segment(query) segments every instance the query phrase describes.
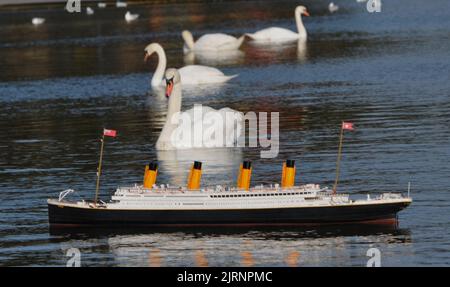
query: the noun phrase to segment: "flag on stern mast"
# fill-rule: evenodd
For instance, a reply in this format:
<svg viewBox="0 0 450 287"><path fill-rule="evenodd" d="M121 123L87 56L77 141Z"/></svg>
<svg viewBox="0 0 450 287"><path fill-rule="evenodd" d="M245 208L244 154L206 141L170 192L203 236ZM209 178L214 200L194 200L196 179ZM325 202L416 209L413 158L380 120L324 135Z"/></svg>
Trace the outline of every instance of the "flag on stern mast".
<svg viewBox="0 0 450 287"><path fill-rule="evenodd" d="M342 122L342 129L344 130L348 130L352 131L354 130L353 123L349 122Z"/></svg>
<svg viewBox="0 0 450 287"><path fill-rule="evenodd" d="M97 171L96 191L95 194L94 202L94 206L96 206L97 205L99 188L100 182L101 170L102 166L102 162L104 146L105 139L104 138L105 136L112 137L116 137L117 135L117 131L115 130L109 129L105 129L104 127L103 131L103 135L101 139L100 138L101 143L100 154L99 163Z"/></svg>

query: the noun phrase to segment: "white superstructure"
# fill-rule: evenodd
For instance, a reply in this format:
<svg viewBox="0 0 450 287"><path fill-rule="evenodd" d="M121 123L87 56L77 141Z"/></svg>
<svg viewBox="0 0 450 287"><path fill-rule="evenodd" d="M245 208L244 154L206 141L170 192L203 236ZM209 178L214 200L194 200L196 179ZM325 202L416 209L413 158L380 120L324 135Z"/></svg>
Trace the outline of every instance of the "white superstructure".
<svg viewBox="0 0 450 287"><path fill-rule="evenodd" d="M281 188L278 184L261 186L252 187L249 191L219 186L194 190L188 190L184 188L161 185L148 189L138 185L130 187L119 187L114 194L109 202L103 202L100 206L107 209L148 210L194 210L253 209L305 207L315 207L377 204L403 202L408 199L399 194L385 193L375 198L369 198L362 200L351 200L347 194L333 194L331 190L315 184L310 184L288 188ZM94 203L85 201L79 201L73 205L89 208ZM64 196L59 201L63 201Z"/></svg>

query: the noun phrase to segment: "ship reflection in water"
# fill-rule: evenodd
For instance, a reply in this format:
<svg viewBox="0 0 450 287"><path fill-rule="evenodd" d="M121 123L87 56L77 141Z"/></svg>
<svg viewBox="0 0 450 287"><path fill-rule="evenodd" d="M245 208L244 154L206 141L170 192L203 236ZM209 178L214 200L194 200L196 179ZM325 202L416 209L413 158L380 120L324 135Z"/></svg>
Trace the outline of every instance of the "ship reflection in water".
<svg viewBox="0 0 450 287"><path fill-rule="evenodd" d="M88 254L95 245L97 252L102 249L111 257L105 263L122 266L148 266L152 267L167 266L196 266L200 267L215 266L241 266L245 267L258 266L288 266L292 267L301 266L347 266L349 262L353 262L354 266L365 266L369 258L366 254L368 248L374 247L380 250L383 264L390 265L394 263L389 261L392 247L404 249L405 254L412 253L410 230L391 226L346 225L344 226L331 226L316 228L285 228L281 229L269 228L201 228L189 229L171 228L145 229L89 228L51 229L52 241L59 242L65 246L79 248L82 255L84 248ZM90 244L86 247L85 238L89 238Z"/></svg>

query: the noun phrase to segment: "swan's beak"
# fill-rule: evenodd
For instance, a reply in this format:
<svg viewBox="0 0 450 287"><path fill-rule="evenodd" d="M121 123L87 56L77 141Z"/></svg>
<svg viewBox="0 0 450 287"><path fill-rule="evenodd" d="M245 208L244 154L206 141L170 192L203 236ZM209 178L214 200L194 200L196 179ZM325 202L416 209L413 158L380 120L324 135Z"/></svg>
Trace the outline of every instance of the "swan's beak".
<svg viewBox="0 0 450 287"><path fill-rule="evenodd" d="M308 11L304 11L303 14L303 15L307 16L311 16L310 15Z"/></svg>
<svg viewBox="0 0 450 287"><path fill-rule="evenodd" d="M168 99L169 98L172 92L173 88L173 79L169 79L171 80L166 80L166 90L165 95Z"/></svg>
<svg viewBox="0 0 450 287"><path fill-rule="evenodd" d="M150 56L150 55L147 51L146 53L145 51L144 62L147 62Z"/></svg>

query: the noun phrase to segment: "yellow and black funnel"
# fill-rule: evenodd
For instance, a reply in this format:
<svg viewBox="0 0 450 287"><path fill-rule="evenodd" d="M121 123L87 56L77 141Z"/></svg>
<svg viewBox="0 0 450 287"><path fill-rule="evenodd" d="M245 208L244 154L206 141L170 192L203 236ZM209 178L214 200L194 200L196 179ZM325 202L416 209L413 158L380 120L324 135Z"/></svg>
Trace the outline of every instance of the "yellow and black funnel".
<svg viewBox="0 0 450 287"><path fill-rule="evenodd" d="M286 188L293 187L295 184L295 175L296 173L295 160L285 160L287 161L283 163L282 176L281 184L282 188Z"/></svg>
<svg viewBox="0 0 450 287"><path fill-rule="evenodd" d="M237 183L237 187L241 189L248 190L249 190L250 186L252 169L252 165L250 161L244 161L240 166L239 174Z"/></svg>
<svg viewBox="0 0 450 287"><path fill-rule="evenodd" d="M158 166L159 165L155 162L151 162L150 164L145 166L144 180L143 184L145 189L146 188L152 188L153 186L156 182Z"/></svg>
<svg viewBox="0 0 450 287"><path fill-rule="evenodd" d="M187 188L190 190L200 189L200 186L202 171L201 172L202 163L198 161L195 161L191 168L188 180Z"/></svg>

